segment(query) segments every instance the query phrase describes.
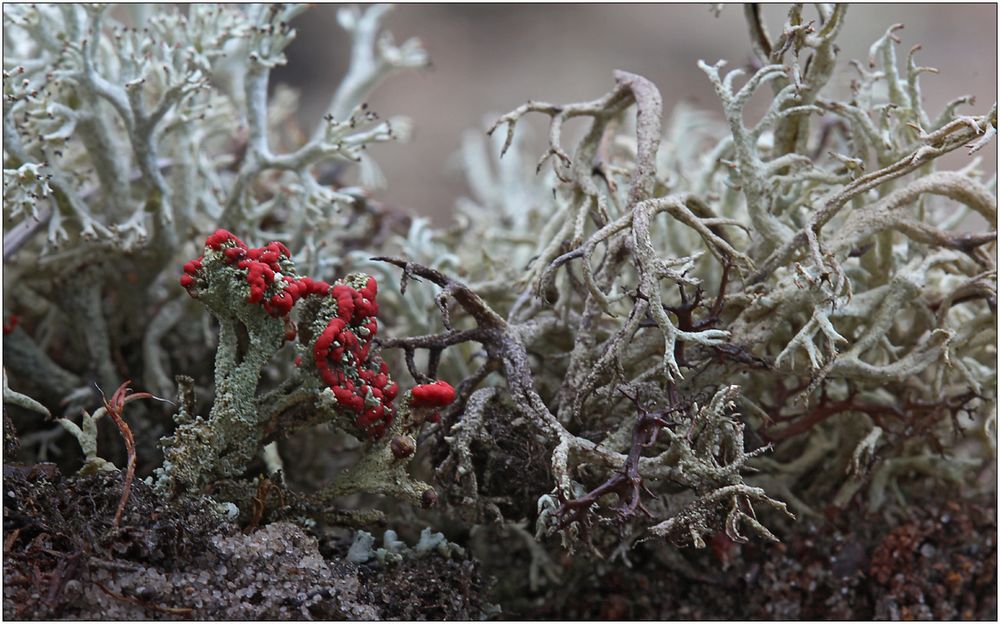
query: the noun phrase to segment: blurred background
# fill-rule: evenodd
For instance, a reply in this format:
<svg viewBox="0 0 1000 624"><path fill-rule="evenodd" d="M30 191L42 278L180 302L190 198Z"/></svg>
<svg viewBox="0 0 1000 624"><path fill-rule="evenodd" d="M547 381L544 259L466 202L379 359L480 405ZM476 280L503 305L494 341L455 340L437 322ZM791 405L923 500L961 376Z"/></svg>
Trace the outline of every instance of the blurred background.
<svg viewBox="0 0 1000 624"><path fill-rule="evenodd" d="M523 5L398 5L385 23L398 42L418 36L430 54L432 66L425 70L408 70L389 78L375 93L369 104L383 117L404 114L412 119L416 130L410 143L377 146L372 151L388 178L388 187L376 194L379 199L446 224L456 199L465 193L465 184L454 157L464 131L485 129L497 116L530 99L560 103L593 99L610 90L614 68L645 75L662 90L665 121L678 101L687 100L721 116L719 101L696 61L727 59L729 68L744 66L751 56L742 5L726 5L717 18L708 5ZM902 64L913 44L923 45L916 60L941 72L922 76L923 95L932 119L950 99L967 94L977 96L976 105L959 110L966 114L984 114L997 97L997 4L873 5L851 5L841 36L839 62L845 67L832 82L844 91L854 72L846 67L849 59L867 60L869 47L893 23L905 24L897 51ZM297 19L298 37L288 49L289 64L275 72L272 85L283 82L301 91L301 122L308 132L320 118L348 63L350 42L335 20L339 5L317 5ZM779 34L789 5L767 5L763 12L773 39ZM995 143L982 151L984 171L996 170ZM543 136L546 120L541 115L528 118L536 139ZM810 6L806 16L816 17Z"/></svg>

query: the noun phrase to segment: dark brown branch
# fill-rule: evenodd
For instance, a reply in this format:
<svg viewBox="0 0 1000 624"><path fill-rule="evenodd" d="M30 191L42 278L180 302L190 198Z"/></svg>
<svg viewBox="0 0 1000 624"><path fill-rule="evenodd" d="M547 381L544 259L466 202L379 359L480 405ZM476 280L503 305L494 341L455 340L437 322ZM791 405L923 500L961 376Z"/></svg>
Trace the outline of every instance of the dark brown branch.
<svg viewBox="0 0 1000 624"><path fill-rule="evenodd" d="M853 396L840 401L828 402L824 401L807 412L786 416L773 416L773 422L791 422L774 432L769 426L759 432L762 438L768 442L777 442L791 438L811 430L815 426L833 416L848 412L864 413L870 417L880 426L887 428L883 417L887 416L903 423L904 432L909 431L913 432L912 427L928 417L947 412L952 415L966 408L966 404L979 396L970 391L957 395L945 397L938 401L930 402L908 399L904 400L898 405L883 405L875 403L857 401Z"/></svg>
<svg viewBox="0 0 1000 624"><path fill-rule="evenodd" d="M761 13L762 9L761 5L757 3L744 4L744 13L749 29L754 51L758 62L762 65L771 63L770 59L772 52L772 45Z"/></svg>
<svg viewBox="0 0 1000 624"><path fill-rule="evenodd" d="M480 341L484 336L483 330L476 328L457 331L455 330L445 333L403 338L385 339L376 339L383 348L407 348L411 349L420 348L429 349L442 348L470 341Z"/></svg>
<svg viewBox="0 0 1000 624"><path fill-rule="evenodd" d="M435 269L394 257L372 257L371 261L376 261L390 263L403 269L403 276L401 280L401 291L405 291L405 283L408 278L417 277L427 279L444 289L448 290L450 295L476 320L480 328L491 328L506 329L507 325L503 318L497 314L474 292L464 284L449 277Z"/></svg>
<svg viewBox="0 0 1000 624"><path fill-rule="evenodd" d="M631 437L631 446L625 462L621 470L612 474L610 478L602 484L579 498L563 501L556 513L560 520L558 527L561 530L577 522L585 529L588 525L589 511L603 496L614 493L618 498L619 504L614 509L619 518L623 520L633 515L638 510L648 517L653 516L640 500L643 491L652 496L651 492L643 485L639 469L639 463L643 450L655 444L660 429L671 424L666 421L667 416L680 410L676 389L671 383L668 395L671 405L666 411L650 413L642 407L638 398L629 395L620 389L621 393L636 405L637 414Z"/></svg>
<svg viewBox="0 0 1000 624"><path fill-rule="evenodd" d="M477 323L480 334L474 338L485 346L488 359L494 361L506 379L511 398L518 409L553 436L562 436L566 432L548 409L534 387L534 381L528 362L528 355L519 333L501 317L478 295L462 282L453 279L434 269L398 258L376 257L371 260L390 263L403 269L405 278L417 277L427 279L446 290Z"/></svg>

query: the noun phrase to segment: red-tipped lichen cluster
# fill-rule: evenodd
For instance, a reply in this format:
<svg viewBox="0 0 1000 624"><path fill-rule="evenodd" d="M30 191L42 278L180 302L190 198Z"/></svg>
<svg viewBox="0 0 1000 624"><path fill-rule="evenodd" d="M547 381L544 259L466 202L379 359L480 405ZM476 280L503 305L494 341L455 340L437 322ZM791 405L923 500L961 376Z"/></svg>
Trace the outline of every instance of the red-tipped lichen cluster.
<svg viewBox="0 0 1000 624"><path fill-rule="evenodd" d="M226 264L246 271L246 280L250 290L247 303L260 304L269 315L276 317L286 317L299 299L311 294L326 295L329 289L329 284L307 278L294 278L282 275L281 261L287 261L292 257L286 246L275 240L260 248L250 248L237 237L228 231L220 229L207 238L205 247L222 253ZM197 285L198 274L202 266L203 256L186 264L180 282L191 294ZM280 284L276 279L280 274L283 278Z"/></svg>
<svg viewBox="0 0 1000 624"><path fill-rule="evenodd" d="M230 232L220 229L206 239L205 249L221 253L225 264L241 271L249 287L247 303L260 305L271 316L288 320L288 315L299 300L309 296L330 297L336 302L336 313L317 337L312 349L316 368L323 381L330 389L342 409L353 414L356 425L373 438L379 438L391 422L393 413L392 403L398 392L398 385L391 380L387 366L379 356L370 354L371 346L377 332L377 282L370 276L358 290L347 283L340 282L331 287L327 282L292 275L291 254L281 242L272 242L261 248L250 248ZM204 280L203 256L185 264L180 283L193 297ZM295 339L294 330L288 333L287 339Z"/></svg>
<svg viewBox="0 0 1000 624"><path fill-rule="evenodd" d="M455 390L450 384L442 380L439 380L429 384L418 385L412 389L412 402L414 407L444 407L450 404L455 398Z"/></svg>
<svg viewBox="0 0 1000 624"><path fill-rule="evenodd" d="M330 296L337 301L337 316L331 318L314 344L313 351L315 364L324 383L331 389L338 403L355 414L355 423L373 438L379 438L391 422L393 414L392 403L398 392L398 385L391 380L387 365L379 357L370 357L370 348L377 331L377 281L369 276L361 289L356 289L345 283L337 283L330 290Z"/></svg>

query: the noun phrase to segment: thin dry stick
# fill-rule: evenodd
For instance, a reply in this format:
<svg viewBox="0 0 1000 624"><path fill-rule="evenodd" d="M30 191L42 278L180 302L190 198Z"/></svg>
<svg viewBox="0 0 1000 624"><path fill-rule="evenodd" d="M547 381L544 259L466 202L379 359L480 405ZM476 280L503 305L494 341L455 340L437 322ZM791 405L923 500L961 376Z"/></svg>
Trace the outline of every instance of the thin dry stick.
<svg viewBox="0 0 1000 624"><path fill-rule="evenodd" d="M105 409L114 421L122 435L125 443L128 459L122 494L113 522L113 528L117 529L125 506L129 498L134 477L136 461L136 454L134 437L130 428L123 418L122 415L126 401L144 398L155 398L151 393L137 393L129 395L130 380L126 380L117 388L110 401L102 397Z"/></svg>

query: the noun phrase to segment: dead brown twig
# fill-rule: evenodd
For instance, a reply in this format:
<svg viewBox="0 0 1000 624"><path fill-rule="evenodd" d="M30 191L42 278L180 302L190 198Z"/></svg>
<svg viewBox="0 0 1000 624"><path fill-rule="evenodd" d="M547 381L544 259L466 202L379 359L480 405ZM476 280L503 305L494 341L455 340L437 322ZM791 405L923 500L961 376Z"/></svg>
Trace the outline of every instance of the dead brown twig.
<svg viewBox="0 0 1000 624"><path fill-rule="evenodd" d="M279 507L285 507L286 503L284 491L269 478L262 476L260 480L255 494L252 500L252 512L251 521L244 530L244 534L249 534L257 529L263 517L269 496L273 492L277 494Z"/></svg>
<svg viewBox="0 0 1000 624"><path fill-rule="evenodd" d="M134 437L130 428L123 418L123 411L126 403L135 400L147 398L155 398L153 394L144 392L129 394L130 380L126 380L117 389L110 400L102 396L105 409L111 417L120 431L125 443L128 458L122 496L113 521L113 527L117 530L125 506L129 498L134 477L136 461L136 454Z"/></svg>

